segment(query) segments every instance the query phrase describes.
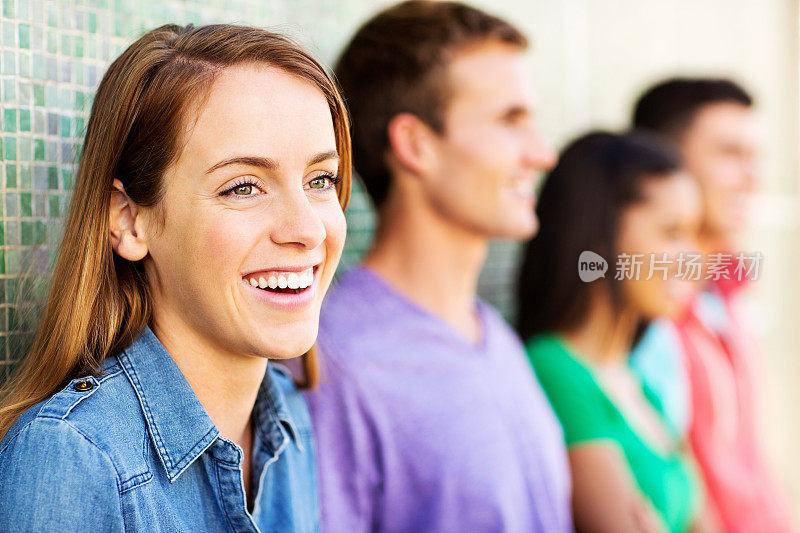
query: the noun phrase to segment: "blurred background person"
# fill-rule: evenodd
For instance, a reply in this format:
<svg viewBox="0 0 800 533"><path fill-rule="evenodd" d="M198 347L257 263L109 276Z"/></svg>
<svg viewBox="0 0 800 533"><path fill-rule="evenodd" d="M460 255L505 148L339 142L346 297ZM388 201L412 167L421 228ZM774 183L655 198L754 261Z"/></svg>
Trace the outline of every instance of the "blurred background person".
<svg viewBox="0 0 800 533"><path fill-rule="evenodd" d="M761 140L751 97L741 86L727 79L677 78L659 83L645 92L635 104L633 127L654 132L675 145L682 155L684 168L695 178L702 192L703 214L699 237L699 249L709 263L709 254L730 254L733 260L725 264L724 275L704 274L701 291L688 309L669 324L655 325L656 337L677 332L678 343L642 345L636 352L634 365L645 380L653 386L666 404L685 407L685 412L674 411L676 419L685 426L705 479L712 502L727 531L745 532L762 531L778 532L791 530L791 525L782 498L767 470L759 440L755 370L761 353L755 339L754 316L747 313L747 289L749 278L736 270L744 231L747 227L750 204L757 185L757 163Z"/></svg>
<svg viewBox="0 0 800 533"><path fill-rule="evenodd" d="M681 251L694 248L701 212L701 197L695 181L680 168L679 157L651 136L597 132L579 138L565 149L555 169L548 176L539 197L537 212L541 226L538 235L527 245L519 275L518 331L526 343L527 353L564 429L572 475L574 522L579 531L619 532L707 530L710 524L704 515L702 487L678 432L665 417L659 401L628 367L629 353L644 322L679 312L691 297L691 285L675 277L674 260ZM610 268L604 277L585 281L575 271L583 251L592 251L607 260ZM622 253L638 260L628 272L615 267Z"/></svg>
<svg viewBox="0 0 800 533"><path fill-rule="evenodd" d="M386 531L563 532L571 530L568 464L560 426L526 359L520 340L494 309L475 296L490 237L525 239L535 234L534 191L540 172L553 166L555 155L538 131L537 106L525 62L527 39L509 23L461 3L409 1L384 10L360 27L346 48L335 70L352 115L354 164L379 212L377 238L362 265L344 275L326 300L321 323L320 350L323 372L320 386L308 394L318 444L323 529L334 532Z"/></svg>

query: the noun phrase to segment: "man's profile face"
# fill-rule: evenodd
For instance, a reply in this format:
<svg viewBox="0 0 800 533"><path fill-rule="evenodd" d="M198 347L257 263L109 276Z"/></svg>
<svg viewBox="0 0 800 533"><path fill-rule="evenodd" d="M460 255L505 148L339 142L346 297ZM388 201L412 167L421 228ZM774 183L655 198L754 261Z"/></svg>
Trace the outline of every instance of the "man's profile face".
<svg viewBox="0 0 800 533"><path fill-rule="evenodd" d="M434 139L435 166L425 181L428 197L441 216L481 236L505 238L526 239L534 235L538 227L535 211L535 187L541 173L554 165L556 156L539 132L535 114L535 99L523 50L506 44L489 42L474 46L456 55L449 66L447 75L451 94L445 113L445 132Z"/></svg>
<svg viewBox="0 0 800 533"><path fill-rule="evenodd" d="M705 105L696 113L691 124L681 139L681 147L685 168L697 179L704 197L704 231L717 240L731 243L747 226L749 204L757 183L757 160L759 145L759 135L755 115L751 108L732 101Z"/></svg>

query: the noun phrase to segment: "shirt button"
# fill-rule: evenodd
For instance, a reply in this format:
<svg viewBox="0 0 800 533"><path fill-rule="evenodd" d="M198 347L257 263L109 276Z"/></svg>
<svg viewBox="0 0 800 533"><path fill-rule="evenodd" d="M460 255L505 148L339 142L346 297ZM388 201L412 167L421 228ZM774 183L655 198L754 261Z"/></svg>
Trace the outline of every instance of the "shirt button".
<svg viewBox="0 0 800 533"><path fill-rule="evenodd" d="M87 380L82 380L74 383L74 388L76 391L83 392L90 390L95 386L91 381Z"/></svg>

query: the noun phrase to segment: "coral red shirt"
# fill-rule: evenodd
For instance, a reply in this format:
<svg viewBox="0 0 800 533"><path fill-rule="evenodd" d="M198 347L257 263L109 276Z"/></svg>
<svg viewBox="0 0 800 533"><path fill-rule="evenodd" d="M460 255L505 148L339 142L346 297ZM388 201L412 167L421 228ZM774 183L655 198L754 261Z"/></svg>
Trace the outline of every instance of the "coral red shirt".
<svg viewBox="0 0 800 533"><path fill-rule="evenodd" d="M755 406L756 400L753 366L757 348L741 309L741 288L747 283L723 279L711 283L710 290L699 295L687 313L675 323L685 349L685 361L693 409L689 426L689 438L704 478L710 503L715 509L726 531L752 533L793 531L793 526L778 490L767 470L757 439Z"/></svg>

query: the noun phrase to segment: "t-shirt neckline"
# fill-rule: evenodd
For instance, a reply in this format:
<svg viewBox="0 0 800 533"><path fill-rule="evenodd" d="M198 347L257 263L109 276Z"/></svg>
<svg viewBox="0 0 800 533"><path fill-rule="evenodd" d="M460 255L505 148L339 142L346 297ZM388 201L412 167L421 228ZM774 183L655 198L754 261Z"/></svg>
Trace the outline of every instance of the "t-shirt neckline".
<svg viewBox="0 0 800 533"><path fill-rule="evenodd" d="M400 302L410 311L428 321L434 322L438 325L437 329L444 334L475 352L484 353L488 352L489 339L488 315L486 311L484 302L476 295L474 301L474 310L480 323L481 331L480 338L477 343L470 342L467 338L439 316L424 307L407 296L399 289L394 286L379 273L369 266L361 264L348 274L360 275L367 278L377 285L385 292Z"/></svg>

